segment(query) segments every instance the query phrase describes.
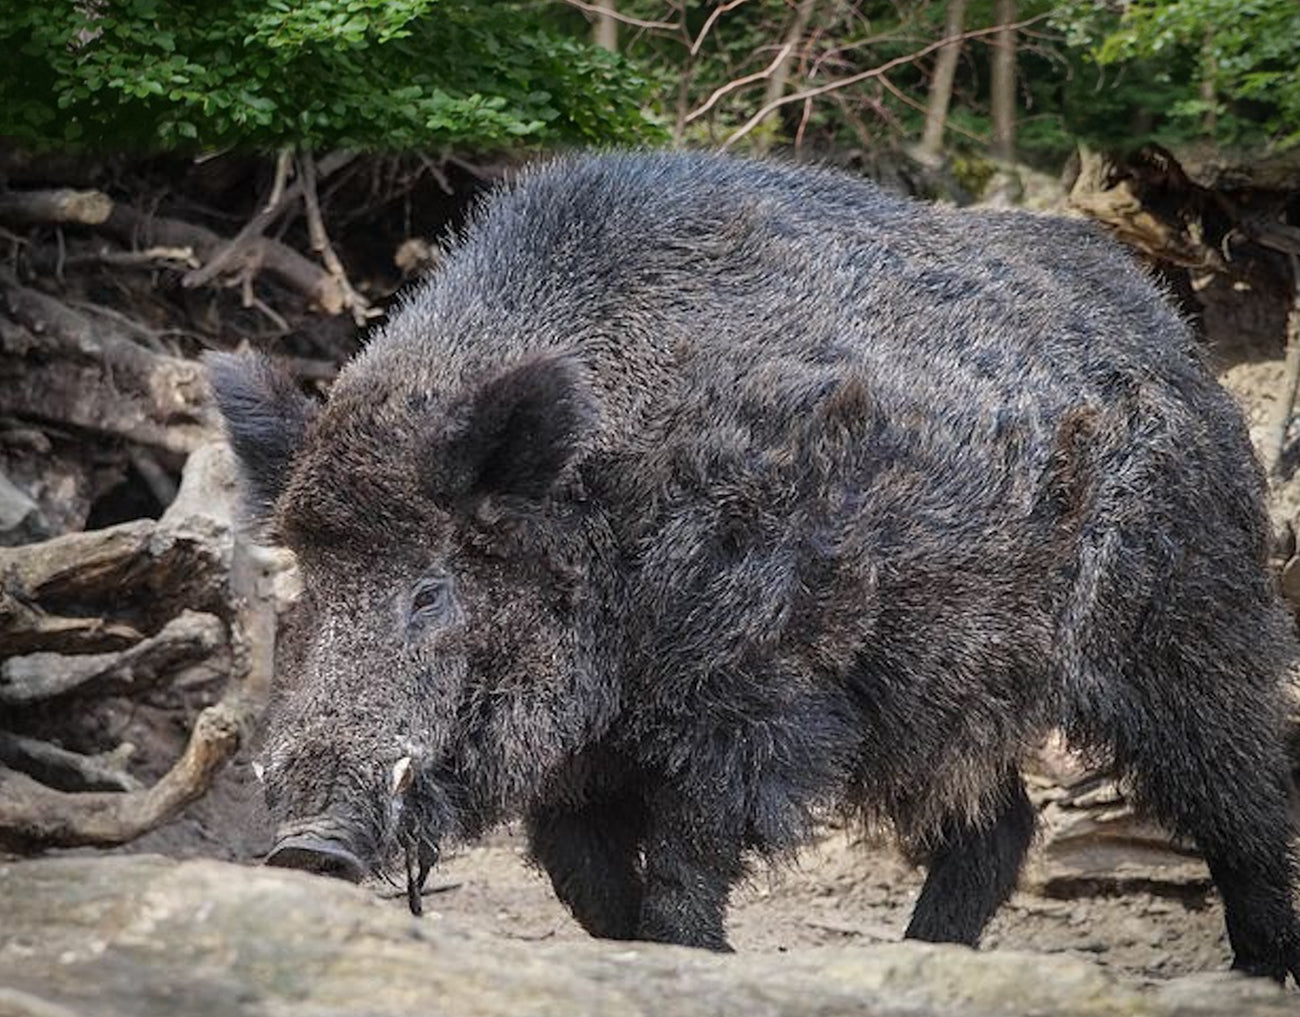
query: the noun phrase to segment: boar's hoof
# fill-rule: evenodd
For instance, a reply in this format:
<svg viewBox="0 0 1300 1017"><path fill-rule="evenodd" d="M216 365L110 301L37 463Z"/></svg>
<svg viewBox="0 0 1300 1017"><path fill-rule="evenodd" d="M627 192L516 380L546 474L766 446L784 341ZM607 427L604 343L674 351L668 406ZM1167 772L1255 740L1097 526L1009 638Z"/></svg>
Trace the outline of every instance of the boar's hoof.
<svg viewBox="0 0 1300 1017"><path fill-rule="evenodd" d="M365 868L359 858L344 844L337 840L310 833L299 833L278 840L266 860L267 865L296 869L347 880L359 883L365 874Z"/></svg>

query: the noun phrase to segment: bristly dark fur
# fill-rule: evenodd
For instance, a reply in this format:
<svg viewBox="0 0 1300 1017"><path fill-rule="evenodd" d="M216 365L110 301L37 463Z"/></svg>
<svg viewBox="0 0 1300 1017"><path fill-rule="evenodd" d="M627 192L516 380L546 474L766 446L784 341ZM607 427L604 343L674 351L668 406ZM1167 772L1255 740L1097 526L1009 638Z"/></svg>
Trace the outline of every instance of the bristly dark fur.
<svg viewBox="0 0 1300 1017"><path fill-rule="evenodd" d="M548 354L526 359L484 383L458 406L452 407L441 427L428 436L424 459L426 491L435 502L450 507L473 496L500 495L540 500L550 492L565 466L577 451L581 438L596 425L596 411L581 382L580 363L572 356Z"/></svg>
<svg viewBox="0 0 1300 1017"><path fill-rule="evenodd" d="M372 862L404 841L473 837L504 817L524 816L535 855L564 901L592 934L724 947L726 898L752 858L794 851L824 808L844 805L887 820L931 869L908 934L973 943L1015 881L1034 827L1018 766L1050 729L1127 777L1140 805L1199 845L1223 894L1236 967L1280 979L1300 969L1280 683L1297 643L1265 567L1264 487L1239 411L1201 364L1187 329L1143 272L1088 226L1023 213L962 213L911 203L847 176L698 154L616 154L554 162L488 202L451 256L339 378L315 420L264 367L216 362L216 386L257 507L267 506L302 567L305 592L284 654L269 722L268 797L278 820L334 837L333 857ZM415 760L411 788L394 796L392 768L403 756Z"/></svg>
<svg viewBox="0 0 1300 1017"><path fill-rule="evenodd" d="M298 389L292 378L266 358L210 352L203 357L218 405L227 423L227 433L241 465L246 509L251 524L259 525L267 519L288 475L292 460L301 446L315 407Z"/></svg>

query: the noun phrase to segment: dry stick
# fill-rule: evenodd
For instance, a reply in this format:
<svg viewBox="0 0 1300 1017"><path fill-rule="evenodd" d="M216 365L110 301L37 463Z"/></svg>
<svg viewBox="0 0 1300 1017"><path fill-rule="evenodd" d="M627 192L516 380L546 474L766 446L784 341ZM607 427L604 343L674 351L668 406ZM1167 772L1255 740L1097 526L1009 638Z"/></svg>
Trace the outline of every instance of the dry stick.
<svg viewBox="0 0 1300 1017"><path fill-rule="evenodd" d="M876 68L813 88L790 94L766 104L722 143L721 148L726 149L752 131L773 111L789 103L802 101L845 88L858 83L885 75L897 67L914 62L943 47L957 42L991 35L1009 30L1016 30L1044 19L1044 14L1010 25L1003 25L967 32L959 36L939 40L911 54L895 58Z"/></svg>
<svg viewBox="0 0 1300 1017"><path fill-rule="evenodd" d="M178 263L192 269L201 266L192 247L166 247L158 246L138 251L115 251L105 250L90 254L74 255L65 259L65 266L74 266L88 263L105 264L121 267L137 267L149 269L164 267Z"/></svg>
<svg viewBox="0 0 1300 1017"><path fill-rule="evenodd" d="M50 190L16 191L0 193L0 220L22 223L69 223L96 225L105 222L113 207L113 200L102 192L97 190L54 189Z"/></svg>
<svg viewBox="0 0 1300 1017"><path fill-rule="evenodd" d="M795 42L788 42L782 46L773 60L765 69L727 83L715 90L704 104L687 115L682 122L689 124L705 114L719 101L732 92L747 85L769 78L781 65L794 46Z"/></svg>
<svg viewBox="0 0 1300 1017"><path fill-rule="evenodd" d="M0 730L0 764L39 778L49 786L70 791L96 790L126 792L140 790L141 784L122 768L127 754L119 751L94 756L73 752L48 742L16 735ZM118 748L132 749L129 743Z"/></svg>
<svg viewBox="0 0 1300 1017"><path fill-rule="evenodd" d="M793 47L801 43L811 21L814 8L814 0L799 0L793 17L784 36L783 44ZM792 61L789 50L768 78L764 92L764 101L769 102L784 95L789 80ZM771 146L772 134L755 138L755 147L760 152L766 152ZM811 98L805 101L805 120L809 113L812 102ZM798 134L802 137L802 129Z"/></svg>
<svg viewBox="0 0 1300 1017"><path fill-rule="evenodd" d="M372 309L368 301L353 288L342 264L330 242L321 213L317 188L317 168L311 152L305 149L300 158L300 174L302 178L302 191L312 249L320 254L327 270L335 280L344 297L344 306L351 311L355 323L362 327L369 318L379 313Z"/></svg>
<svg viewBox="0 0 1300 1017"><path fill-rule="evenodd" d="M292 146L284 146L278 153L271 192L262 211L267 212L275 210L282 201L289 173L291 169L294 151Z"/></svg>
<svg viewBox="0 0 1300 1017"><path fill-rule="evenodd" d="M278 202L273 206L269 204L250 219L241 230L210 258L207 264L186 274L181 281L184 286L192 288L210 283L237 260L259 244L264 233L277 218L295 201L303 195L304 184L301 179L293 185L284 188ZM320 177L325 178L345 166L356 158L356 153L346 152L334 152L322 159L318 169Z"/></svg>
<svg viewBox="0 0 1300 1017"><path fill-rule="evenodd" d="M28 776L0 766L0 840L47 847L123 844L157 827L203 795L222 765L236 753L249 720L247 708L225 700L200 712L183 756L156 784L146 790L126 793L100 792L63 793L46 787Z"/></svg>
<svg viewBox="0 0 1300 1017"><path fill-rule="evenodd" d="M697 55L705 39L720 16L748 0L729 0L729 2L720 4L713 9L689 49L689 54L692 58Z"/></svg>
<svg viewBox="0 0 1300 1017"><path fill-rule="evenodd" d="M887 75L882 75L878 82L901 102L923 113L927 110L926 105L912 98L902 91L890 81ZM977 134L952 123L945 123L945 130L962 135L974 141L981 142L985 140Z"/></svg>
<svg viewBox="0 0 1300 1017"><path fill-rule="evenodd" d="M1294 415L1297 392L1300 387L1300 259L1293 253L1288 253L1293 288L1292 301L1287 320L1285 371L1280 393L1273 407L1265 450L1265 460L1270 477L1275 481L1282 481L1281 468L1287 434Z"/></svg>
<svg viewBox="0 0 1300 1017"><path fill-rule="evenodd" d="M675 32L681 27L681 23L675 22L668 22L650 21L636 18L611 9L581 0L564 0L562 1L585 12L612 18L619 22L641 28L653 30Z"/></svg>
<svg viewBox="0 0 1300 1017"><path fill-rule="evenodd" d="M135 243L142 234L150 243L191 247L198 258L217 255L229 247L233 241L199 225L179 220L147 215L128 206L118 205L103 226L104 231L116 236L129 245ZM254 256L260 259L260 265L290 288L314 301L329 313L336 314L342 309L342 296L338 293L335 281L318 265L292 247L269 238L259 238L253 245L246 245L238 253L245 257Z"/></svg>

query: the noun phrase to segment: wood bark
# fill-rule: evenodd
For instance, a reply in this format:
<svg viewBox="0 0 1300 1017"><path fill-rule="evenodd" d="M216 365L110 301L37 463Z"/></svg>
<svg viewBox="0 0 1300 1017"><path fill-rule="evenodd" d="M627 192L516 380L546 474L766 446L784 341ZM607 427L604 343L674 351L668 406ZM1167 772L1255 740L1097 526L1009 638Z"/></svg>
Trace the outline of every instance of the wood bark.
<svg viewBox="0 0 1300 1017"><path fill-rule="evenodd" d="M21 225L45 223L61 223L91 225L100 225L107 219L113 208L112 199L100 190L54 189L19 191L0 191L0 221Z"/></svg>
<svg viewBox="0 0 1300 1017"><path fill-rule="evenodd" d="M994 160L1008 165L1014 162L1016 157L1015 142L1016 121L1015 107L1016 32L1012 26L1016 20L1016 0L995 0L994 9L995 23L1002 27L992 39L991 98L992 142L991 153Z"/></svg>
<svg viewBox="0 0 1300 1017"><path fill-rule="evenodd" d="M950 0L945 19L944 36L954 40L938 51L929 91L923 135L917 151L921 162L931 165L939 163L942 158L944 135L954 79L962 45L959 39L964 27L967 0Z"/></svg>
<svg viewBox="0 0 1300 1017"><path fill-rule="evenodd" d="M602 12L597 14L593 27L593 40L595 45L611 52L617 52L618 23L615 13L617 9L616 0L595 0L595 5Z"/></svg>
<svg viewBox="0 0 1300 1017"><path fill-rule="evenodd" d="M160 520L141 519L102 530L68 534L35 544L0 550L0 632L7 648L37 646L39 651L11 657L0 665L0 703L7 717L35 704L74 696L84 703L103 696L136 695L166 683L174 687L197 669L200 681L223 675L229 679L221 702L200 712L183 755L155 785L142 789L107 763L121 753L89 757L10 731L0 731L0 844L16 849L124 843L163 823L206 792L217 772L244 740L268 697L275 630L274 578L284 559L248 548L234 535L234 462L226 445L213 443L190 454L177 497ZM54 785L77 788L111 785L119 790L63 790ZM88 629L96 630L99 652L82 652L94 642ZM189 605L212 605L213 614L190 610ZM129 617L130 623L113 623L113 616Z"/></svg>
<svg viewBox="0 0 1300 1017"><path fill-rule="evenodd" d="M217 424L199 365L194 361L149 351L105 319L92 319L59 299L20 283L11 275L0 269L0 415L91 430L174 452L188 452L216 435Z"/></svg>
<svg viewBox="0 0 1300 1017"><path fill-rule="evenodd" d="M786 92L797 54L798 44L807 31L815 6L815 0L799 0L792 18L783 36L781 45L784 53L767 79L762 106L767 106L779 100ZM758 151L766 153L771 147L780 113L774 110L765 120L766 129L755 136L755 146Z"/></svg>

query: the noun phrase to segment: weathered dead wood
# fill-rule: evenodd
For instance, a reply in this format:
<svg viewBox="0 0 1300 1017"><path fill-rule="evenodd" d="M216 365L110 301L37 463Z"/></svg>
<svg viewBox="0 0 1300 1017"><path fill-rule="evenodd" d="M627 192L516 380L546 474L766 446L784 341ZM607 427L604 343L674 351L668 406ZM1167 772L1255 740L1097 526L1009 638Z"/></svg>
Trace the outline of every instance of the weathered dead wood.
<svg viewBox="0 0 1300 1017"><path fill-rule="evenodd" d="M270 242L264 238L265 231L296 202L303 198L308 181L301 177L293 185L285 186L281 174L286 171L283 152L276 168L278 184L264 207L250 219L234 238L220 241L213 249L198 252L204 263L187 274L182 281L186 287L196 287L213 282L222 274L237 272L242 266L254 261L276 272L264 249ZM316 168L318 176L323 179L343 168L356 158L355 153L335 152L324 157ZM338 300L337 307L317 298L321 306L331 313L338 313L345 307L343 291L329 293L330 298Z"/></svg>
<svg viewBox="0 0 1300 1017"><path fill-rule="evenodd" d="M303 197L312 248L319 254L343 297L344 307L350 311L356 324L360 326L377 313L365 298L353 288L328 236L320 206L317 185L319 171L315 160L310 151L304 151L299 160Z"/></svg>
<svg viewBox="0 0 1300 1017"><path fill-rule="evenodd" d="M1069 196L1070 206L1109 227L1120 241L1152 258L1182 267L1223 272L1229 269L1221 253L1214 247L1207 244L1189 224L1159 214L1146 205L1136 190L1134 180L1125 178L1115 179L1115 167L1107 156L1083 149L1080 153L1080 171Z"/></svg>
<svg viewBox="0 0 1300 1017"><path fill-rule="evenodd" d="M40 543L0 549L0 639L9 653L24 654L39 651L77 653L118 651L142 639L141 632L155 631L185 608L228 613L226 578L230 566L234 469L226 445L215 443L194 451L187 460L179 493L160 520L136 520L103 529L66 534Z"/></svg>
<svg viewBox="0 0 1300 1017"><path fill-rule="evenodd" d="M242 271L263 269L290 288L311 300L328 313L337 314L344 308L343 299L334 280L323 268L285 244L266 237L259 236L231 253L230 261L221 267L237 277ZM128 206L118 204L101 228L127 246L187 248L206 266L216 254L230 243L226 238L204 227L179 220L145 214ZM202 285L191 281L188 285Z"/></svg>
<svg viewBox="0 0 1300 1017"><path fill-rule="evenodd" d="M111 250L106 248L90 253L69 256L63 261L67 268L85 264L103 264L119 267L149 269L180 266L189 269L197 268L199 263L191 247L168 247L156 246L136 251Z"/></svg>
<svg viewBox="0 0 1300 1017"><path fill-rule="evenodd" d="M128 742L112 752L92 756L71 751L41 740L23 737L0 731L0 764L25 773L39 780L43 784L58 791L136 791L141 789L140 783L123 768L134 749Z"/></svg>
<svg viewBox="0 0 1300 1017"><path fill-rule="evenodd" d="M19 191L0 191L0 221L21 225L45 223L61 223L95 225L103 223L112 211L113 203L109 196L98 190L62 189Z"/></svg>
<svg viewBox="0 0 1300 1017"><path fill-rule="evenodd" d="M240 702L224 701L204 710L198 717L184 754L165 776L147 790L126 793L96 792L65 793L49 788L25 774L0 766L0 842L22 848L64 846L106 846L127 842L160 825L204 794L218 770L237 752L249 721L250 710Z"/></svg>
<svg viewBox="0 0 1300 1017"><path fill-rule="evenodd" d="M38 606L25 603L0 588L0 637L7 653L27 653L55 646L72 653L85 652L92 653L124 648L141 639L141 634L132 624L98 617L63 616L45 611Z"/></svg>
<svg viewBox="0 0 1300 1017"><path fill-rule="evenodd" d="M0 704L22 705L66 695L136 695L155 687L185 664L209 656L225 639L225 629L220 619L210 614L185 610L170 621L156 634L119 653L83 654L70 655L48 652L12 657L0 664Z"/></svg>
<svg viewBox="0 0 1300 1017"><path fill-rule="evenodd" d="M110 322L89 318L55 298L18 283L12 276L0 271L0 326L7 322L10 328L0 328L0 413L22 418L78 427L112 435L175 452L187 452L216 436L217 426L200 366L192 361L151 352L118 331Z"/></svg>
<svg viewBox="0 0 1300 1017"><path fill-rule="evenodd" d="M35 603L53 608L80 605L101 601L111 604L148 597L158 598L163 609L175 604L209 604L218 596L228 552L197 531L161 526L153 520L132 521L103 529L63 535L40 543L0 549L0 580L7 594L22 603ZM9 635L1 625L0 634Z"/></svg>
<svg viewBox="0 0 1300 1017"><path fill-rule="evenodd" d="M268 695L275 620L274 580L285 564L282 558L248 548L235 539L233 521L234 463L225 443L213 443L189 455L178 496L159 521L143 520L6 551L0 569L11 602L27 604L66 600L104 608L151 599L171 618L157 633L116 654L45 653L13 658L0 665L0 704L15 709L55 695L129 694L165 681L176 687L213 679L219 668L229 680L222 702L200 713L184 755L154 787L122 793L59 791L14 768L33 770L11 754L0 767L0 843L20 849L122 843L160 825L201 795L248 734ZM63 765L64 778L75 780L93 773L92 757L60 756L57 748L28 740L26 749ZM184 605L202 603L213 598L231 623L229 633L219 617L180 609Z"/></svg>

